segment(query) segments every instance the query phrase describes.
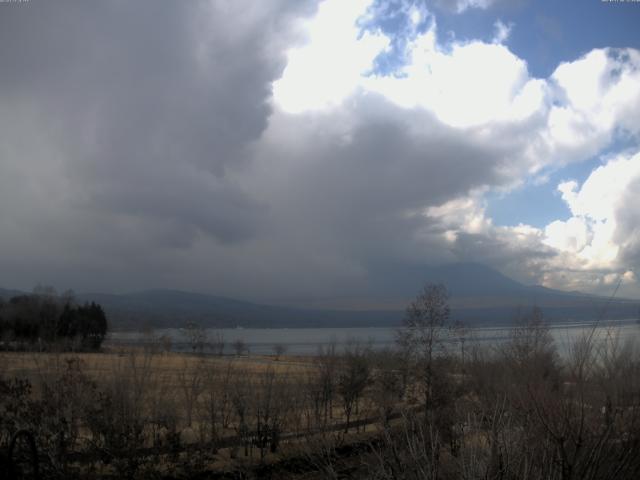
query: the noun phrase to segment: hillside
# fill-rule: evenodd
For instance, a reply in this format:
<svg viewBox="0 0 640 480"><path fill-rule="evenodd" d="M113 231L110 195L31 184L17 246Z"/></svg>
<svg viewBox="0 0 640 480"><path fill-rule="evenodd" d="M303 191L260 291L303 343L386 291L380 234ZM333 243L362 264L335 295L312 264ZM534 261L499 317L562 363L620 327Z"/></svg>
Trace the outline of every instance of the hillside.
<svg viewBox="0 0 640 480"><path fill-rule="evenodd" d="M614 319L639 317L640 301L621 299L610 300L603 297L550 289L544 287L524 285L488 267L478 264L457 264L434 267L416 268L394 284L394 302L385 308L367 307L376 301L372 294L372 303L362 302L360 308L305 308L259 304L230 298L175 290L151 290L125 294L87 293L77 295L78 302L95 301L103 306L114 329L135 329L147 326L160 327L179 327L189 322L195 322L205 326L226 328L243 327L354 327L398 325L401 321L405 307L425 282L445 283L451 295L452 318L472 324L502 324L512 322L520 308L536 305L542 309L549 321L592 321L602 317ZM21 292L0 289L0 296L6 299Z"/></svg>

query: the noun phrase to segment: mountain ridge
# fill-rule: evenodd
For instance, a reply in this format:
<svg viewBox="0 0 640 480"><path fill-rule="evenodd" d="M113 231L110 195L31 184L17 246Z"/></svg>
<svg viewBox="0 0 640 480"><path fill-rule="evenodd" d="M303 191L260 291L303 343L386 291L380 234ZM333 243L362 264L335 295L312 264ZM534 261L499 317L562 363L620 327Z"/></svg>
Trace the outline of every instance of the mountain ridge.
<svg viewBox="0 0 640 480"><path fill-rule="evenodd" d="M222 296L174 289L152 289L120 294L94 292L77 294L76 299L80 302L97 302L104 307L113 327L117 329L133 329L145 327L180 327L191 321L209 327L340 327L392 326L400 324L404 314L404 308L425 283L444 283L451 295L452 319L475 324L504 324L514 320L517 310L535 305L541 308L550 321L583 320L595 320L604 308L608 308L606 313L608 318L636 318L640 301L628 299L611 299L588 294L550 289L539 285L524 285L491 268L481 264L461 263L416 269L409 275L413 289L404 288L404 296L398 296L397 304L403 303L403 307L387 309L369 309L309 308L264 304ZM0 297L7 297L25 292L14 290L0 289Z"/></svg>

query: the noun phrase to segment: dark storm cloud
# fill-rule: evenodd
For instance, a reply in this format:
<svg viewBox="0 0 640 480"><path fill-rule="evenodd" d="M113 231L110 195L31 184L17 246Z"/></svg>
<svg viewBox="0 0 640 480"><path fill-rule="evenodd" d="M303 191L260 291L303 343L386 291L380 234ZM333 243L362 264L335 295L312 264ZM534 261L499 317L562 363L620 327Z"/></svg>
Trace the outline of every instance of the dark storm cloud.
<svg viewBox="0 0 640 480"><path fill-rule="evenodd" d="M522 141L523 132L532 127L527 122L506 127L489 141L471 132L463 132L444 125L428 112L403 110L374 95L354 95L345 108L338 111L293 115L275 113L257 154L252 190L269 199L271 207L268 217L272 265L292 264L297 266L299 276L311 275L318 286L314 291L317 296L339 296L348 292L360 295L372 294L393 294L414 290L406 288L424 266L459 260L458 253L442 238L448 226L426 214L427 209L467 195L471 191L488 185L505 184L512 180L512 168L520 168L514 154ZM271 278L268 286L291 281L289 274ZM295 284L281 290L296 290L301 284ZM402 271L408 272L403 282L398 281ZM456 229L465 219L457 219Z"/></svg>
<svg viewBox="0 0 640 480"><path fill-rule="evenodd" d="M251 236L262 207L231 181L226 180L229 170L240 168L245 160L244 147L264 131L269 113L270 82L280 74L285 58L271 38L283 19L281 4L266 16L248 2L244 11L239 3L155 1L125 2L33 2L20 8L3 8L0 32L0 56L3 68L0 86L3 102L29 102L36 111L38 128L55 128L54 147L67 157L62 167L84 193L83 202L130 213L173 219L185 226L194 225L225 241ZM39 135L36 127L20 134L27 136Z"/></svg>
<svg viewBox="0 0 640 480"><path fill-rule="evenodd" d="M3 6L0 18L0 80L1 168L0 187L5 205L0 207L5 260L10 256L29 258L35 265L23 265L38 277L37 252L25 249L49 250L52 257L77 243L95 257L82 259L81 265L69 265L69 271L111 257L115 263L125 252L113 247L121 241L98 243L85 230L97 227L103 236L130 235L129 255L147 255L157 247L188 247L201 234L225 243L245 241L257 233L266 206L232 178L247 165L246 146L260 137L267 124L272 81L279 76L285 63L284 48L295 39L290 24L295 16L312 14L315 2L270 2L269 7L253 2L162 1L110 2L60 1L33 1L26 4ZM47 236L47 246L20 244L19 237L27 235Z"/></svg>
<svg viewBox="0 0 640 480"><path fill-rule="evenodd" d="M490 122L475 128L451 128L426 108L399 108L379 95L357 89L337 107L290 116L272 103L272 83L282 75L288 48L306 41L298 20L314 14L315 1L180 1L32 2L2 8L0 25L0 286L27 288L38 281L81 290L122 291L155 287L192 289L253 299L402 295L419 281L423 266L452 261L483 261L524 278L551 254L534 235L530 242L520 242L510 232L489 228L466 232L466 215L477 216L474 192L495 187L508 187L535 169L537 136L546 123L547 105L542 101L539 111L521 120ZM429 209L471 197L469 206L429 213ZM458 230L455 241L446 235Z"/></svg>
<svg viewBox="0 0 640 480"><path fill-rule="evenodd" d="M9 10L2 20L0 56L9 73L0 80L4 112L0 113L2 144L1 215L4 283L23 288L39 280L80 289L122 290L158 286L196 289L255 298L304 295L327 296L396 292L398 273L408 265L457 260L442 237L445 227L424 215L424 210L464 195L475 188L512 182L512 157L531 125L506 126L487 143L485 136L446 127L427 111L398 109L377 95L356 95L338 110L315 114L288 115L270 108L271 84L283 71L286 47L305 39L296 36L294 17L313 13L314 5L252 2L30 2L26 8Z"/></svg>

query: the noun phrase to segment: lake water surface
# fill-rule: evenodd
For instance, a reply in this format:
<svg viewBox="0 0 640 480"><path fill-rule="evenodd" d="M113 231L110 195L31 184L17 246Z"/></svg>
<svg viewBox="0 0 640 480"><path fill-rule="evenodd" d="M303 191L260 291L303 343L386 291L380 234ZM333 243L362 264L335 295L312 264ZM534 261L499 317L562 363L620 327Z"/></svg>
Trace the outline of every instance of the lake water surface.
<svg viewBox="0 0 640 480"><path fill-rule="evenodd" d="M335 344L339 350L353 342L369 345L375 349L393 347L396 337L397 327L372 327L370 328L289 328L267 329L240 328L230 329L207 329L207 336L210 342L221 335L225 343L225 353L233 353L232 343L242 339L251 354L273 354L275 345L284 345L287 354L302 355L312 355L318 352L319 348ZM622 343L629 341L640 343L640 325L636 319L600 322L596 327L593 323L566 323L549 325L550 331L561 354L566 354L571 344L584 335L589 335L593 330L593 337L598 342L613 338ZM513 327L497 326L468 328L466 344L477 342L484 345L495 346L507 340ZM172 349L176 351L189 351L189 343L183 329L160 329L153 332L153 337L168 335L172 341ZM138 332L112 332L109 337L110 342L116 344L140 344L150 341L152 336Z"/></svg>

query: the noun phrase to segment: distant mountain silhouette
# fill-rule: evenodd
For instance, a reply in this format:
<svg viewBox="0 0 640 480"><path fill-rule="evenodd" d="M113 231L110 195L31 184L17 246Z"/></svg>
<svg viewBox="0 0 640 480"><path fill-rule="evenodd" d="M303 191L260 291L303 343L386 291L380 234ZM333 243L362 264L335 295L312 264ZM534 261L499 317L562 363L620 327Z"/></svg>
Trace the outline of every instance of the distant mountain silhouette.
<svg viewBox="0 0 640 480"><path fill-rule="evenodd" d="M399 325L404 315L404 308L425 283L443 283L451 293L452 318L472 324L502 324L512 322L519 309L536 306L542 309L546 318L551 321L593 321L599 318L637 318L640 300L611 299L575 292L566 292L538 286L526 286L489 267L475 263L461 263L438 266L417 266L404 270L404 276L397 272L388 272L390 277L385 283L394 285L388 289L397 300L391 309L368 308L343 310L344 309L296 308L284 306L265 305L229 298L175 290L151 290L125 294L86 293L77 295L78 302L95 301L103 306L114 328L169 327L180 327L191 321L210 327L354 327ZM21 292L0 289L0 296L6 299Z"/></svg>
<svg viewBox="0 0 640 480"><path fill-rule="evenodd" d="M452 297L463 296L492 296L527 293L529 288L493 269L481 264L473 263L460 263L424 268L423 273L424 282L442 283L447 287Z"/></svg>
<svg viewBox="0 0 640 480"><path fill-rule="evenodd" d="M391 267L380 266L369 273L375 278L375 290L382 295L391 293L396 296L411 297L416 294L426 282L441 283L446 286L452 298L471 297L528 297L549 295L564 295L587 296L578 292L568 292L546 288L538 285L532 286L525 285L510 278L496 270L480 263L457 263L434 266L422 265L395 265Z"/></svg>
<svg viewBox="0 0 640 480"><path fill-rule="evenodd" d="M270 328L285 327L363 326L396 324L400 318L398 312L382 311L348 311L293 308L259 304L223 297L173 290L150 290L122 295L102 294L98 293L77 295L78 301L95 301L103 306L116 327L142 326L147 325L157 327L181 327L190 322L194 322L204 326L225 328L242 327Z"/></svg>

